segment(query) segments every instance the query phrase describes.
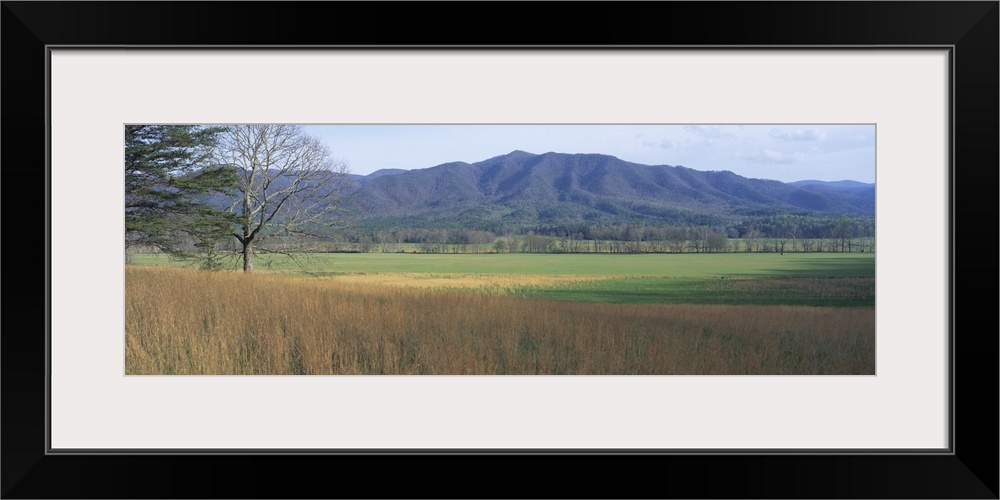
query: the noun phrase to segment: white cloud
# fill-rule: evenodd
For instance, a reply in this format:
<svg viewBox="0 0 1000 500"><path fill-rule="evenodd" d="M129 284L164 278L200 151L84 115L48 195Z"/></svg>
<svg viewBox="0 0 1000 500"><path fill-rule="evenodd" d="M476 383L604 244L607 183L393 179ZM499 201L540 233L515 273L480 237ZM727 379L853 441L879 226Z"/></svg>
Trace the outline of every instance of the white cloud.
<svg viewBox="0 0 1000 500"><path fill-rule="evenodd" d="M798 129L790 131L784 131L777 129L772 129L769 134L772 138L783 141L823 141L826 137L826 133L817 129Z"/></svg>
<svg viewBox="0 0 1000 500"><path fill-rule="evenodd" d="M723 138L736 137L738 130L735 126L697 125L687 125L683 129L688 132L704 138Z"/></svg>
<svg viewBox="0 0 1000 500"><path fill-rule="evenodd" d="M764 148L762 152L744 157L747 162L759 164L785 164L798 162L804 159L806 155L800 152L787 153Z"/></svg>
<svg viewBox="0 0 1000 500"><path fill-rule="evenodd" d="M676 148L676 142L665 139L662 139L658 141L643 141L642 144L645 147L659 147L663 149L670 150Z"/></svg>

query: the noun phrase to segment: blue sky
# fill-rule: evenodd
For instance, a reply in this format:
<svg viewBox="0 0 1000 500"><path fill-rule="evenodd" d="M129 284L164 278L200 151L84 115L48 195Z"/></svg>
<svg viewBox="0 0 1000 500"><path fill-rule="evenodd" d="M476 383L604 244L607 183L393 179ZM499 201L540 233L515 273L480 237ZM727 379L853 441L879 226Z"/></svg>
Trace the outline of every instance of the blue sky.
<svg viewBox="0 0 1000 500"><path fill-rule="evenodd" d="M875 125L759 125L307 125L304 130L324 141L335 157L349 162L351 173L364 175L384 168L426 168L453 161L476 162L518 150L539 154L548 152L608 154L630 162L653 165L681 165L698 170L729 170L745 177L772 179L786 182L810 179L833 181L849 179L864 182L875 182Z"/></svg>

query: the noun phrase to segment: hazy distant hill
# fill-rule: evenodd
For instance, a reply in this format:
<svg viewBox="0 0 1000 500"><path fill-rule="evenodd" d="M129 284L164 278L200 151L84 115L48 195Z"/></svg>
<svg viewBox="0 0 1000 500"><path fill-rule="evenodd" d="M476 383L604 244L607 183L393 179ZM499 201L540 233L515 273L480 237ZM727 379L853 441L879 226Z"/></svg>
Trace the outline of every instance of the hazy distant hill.
<svg viewBox="0 0 1000 500"><path fill-rule="evenodd" d="M790 184L812 192L826 193L846 199L852 200L853 204L857 206L866 208L872 215L874 214L875 192L875 184L863 183L851 180L833 181L804 180L788 183Z"/></svg>
<svg viewBox="0 0 1000 500"><path fill-rule="evenodd" d="M407 172L405 169L381 169L366 175L350 174L350 177L361 185L366 184L372 180L384 176L395 175Z"/></svg>
<svg viewBox="0 0 1000 500"><path fill-rule="evenodd" d="M651 166L627 162L611 156L596 154L531 153L516 151L475 163L454 162L419 170L386 169L366 176L355 176L360 188L357 199L360 219L370 224L408 226L458 226L473 227L538 224L649 222L679 224L719 224L749 215L756 216L784 213L823 215L874 216L875 185L849 181L802 181L794 183L745 178L728 171L699 171L679 166Z"/></svg>
<svg viewBox="0 0 1000 500"><path fill-rule="evenodd" d="M809 180L798 181L790 182L789 184L801 187L808 186L821 186L835 188L841 188L845 189L874 187L874 184L869 184L851 180L831 181Z"/></svg>

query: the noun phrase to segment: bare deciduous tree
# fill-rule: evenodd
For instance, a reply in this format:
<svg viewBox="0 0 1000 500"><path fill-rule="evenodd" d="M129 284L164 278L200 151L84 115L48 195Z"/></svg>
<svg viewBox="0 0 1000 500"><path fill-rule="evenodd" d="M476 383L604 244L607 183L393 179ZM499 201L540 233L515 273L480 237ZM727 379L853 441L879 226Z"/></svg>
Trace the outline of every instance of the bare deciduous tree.
<svg viewBox="0 0 1000 500"><path fill-rule="evenodd" d="M227 127L220 144L221 161L238 169L239 185L229 209L238 216L237 230L232 234L242 247L243 270L248 273L253 271L255 251L269 251L264 245L266 241L273 238L301 240L306 237L322 237L332 228L341 223L345 200L351 188L346 162L335 160L328 149L318 139L307 134L298 125L238 125Z"/></svg>

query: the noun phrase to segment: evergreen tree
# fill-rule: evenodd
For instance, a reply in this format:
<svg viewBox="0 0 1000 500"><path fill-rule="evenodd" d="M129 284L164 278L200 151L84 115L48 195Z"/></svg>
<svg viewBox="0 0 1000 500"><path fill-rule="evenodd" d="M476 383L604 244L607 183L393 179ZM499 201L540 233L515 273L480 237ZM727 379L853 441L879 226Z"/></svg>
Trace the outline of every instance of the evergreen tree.
<svg viewBox="0 0 1000 500"><path fill-rule="evenodd" d="M203 253L213 251L216 243L228 237L232 214L214 208L207 202L212 193L227 193L236 186L237 178L235 168L213 164L212 159L218 135L224 129L217 127L174 125L126 125L125 130L125 234L126 248L139 246L153 248L178 256L192 255L194 248Z"/></svg>

